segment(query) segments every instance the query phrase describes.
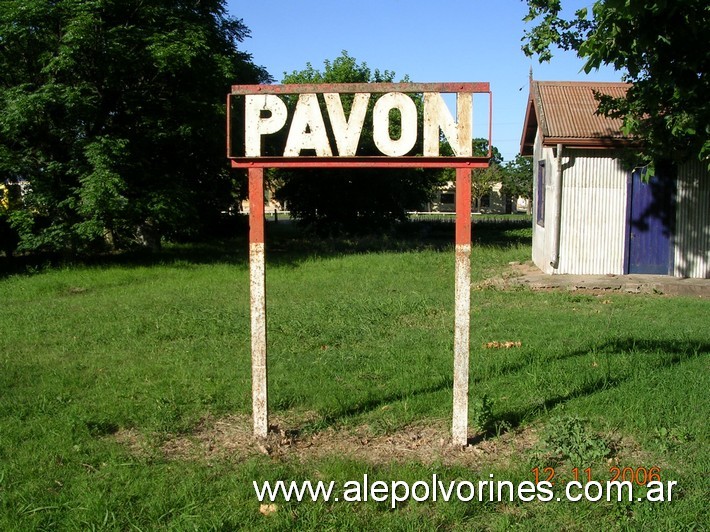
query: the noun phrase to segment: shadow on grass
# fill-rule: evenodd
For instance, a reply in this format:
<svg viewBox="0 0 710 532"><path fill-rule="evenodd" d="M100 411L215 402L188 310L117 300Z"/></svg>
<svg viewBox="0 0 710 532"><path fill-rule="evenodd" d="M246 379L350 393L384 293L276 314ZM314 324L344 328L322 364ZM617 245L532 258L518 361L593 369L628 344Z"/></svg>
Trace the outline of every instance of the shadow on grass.
<svg viewBox="0 0 710 532"><path fill-rule="evenodd" d="M377 234L349 235L330 237L319 236L293 223L266 224L266 255L268 264L295 267L305 260L356 254L379 253L403 253L415 251L453 251L455 236L455 224L449 221L411 221L396 225L388 231ZM529 219L494 219L492 220L480 220L472 225L472 240L475 245L496 248L506 248L521 245L530 245L532 237Z"/></svg>
<svg viewBox="0 0 710 532"><path fill-rule="evenodd" d="M558 362L573 358L587 355L591 353L604 354L633 353L672 354L672 356L663 358L662 367L668 366L692 356L696 356L704 354L710 354L710 343L672 340L654 340L630 338L611 339L587 348L579 349L574 349L556 356L552 356L545 360L552 362ZM490 379L518 373L530 365L523 361L515 361L497 368L487 376L475 375L471 378L471 382L478 383Z"/></svg>
<svg viewBox="0 0 710 532"><path fill-rule="evenodd" d="M653 354L671 354L673 355L669 360L668 364L675 363L677 358L684 358L706 354L710 354L710 343L686 340L660 340L656 339L630 338L618 338L605 341L595 347L596 352L613 354L623 352ZM585 354L587 351L580 350L572 354Z"/></svg>
<svg viewBox="0 0 710 532"><path fill-rule="evenodd" d="M710 354L710 343L670 340L655 340L630 338L611 339L584 350L576 350L555 359L560 360L577 356L587 355L593 352L610 354L631 353L638 356L651 355L660 355L658 362L652 365L653 369L662 369L674 366L702 355ZM495 416L490 430L472 439L469 443L477 443L482 439L507 432L559 405L581 397L589 396L615 388L626 382L634 379L634 375L620 376L603 375L595 379L586 381L569 392L548 398L524 408L505 412Z"/></svg>
<svg viewBox="0 0 710 532"><path fill-rule="evenodd" d="M374 411L386 405L419 396L440 392L449 389L453 388L453 376L441 376L437 382L414 390L402 390L389 394L383 396L370 398L364 401L360 401L354 405L340 409L334 412L325 414L321 419L307 424L300 429L307 432L319 430L334 426L346 419L354 417Z"/></svg>
<svg viewBox="0 0 710 532"><path fill-rule="evenodd" d="M376 234L350 235L331 237L320 236L290 221L272 222L266 223L266 255L268 264L282 266L296 266L305 260L315 258L379 252L405 252L429 250L445 251L453 249L455 229L455 224L449 221L411 221L398 224L388 231ZM0 256L0 278L18 274L31 274L62 266L101 266L145 267L180 263L200 265L207 264L223 264L246 265L248 261L248 229L240 226L233 237L217 239L201 242L166 244L161 251L138 250L99 254L68 260L58 254L19 255L12 258ZM519 245L529 245L531 241L530 220L517 218L507 219L477 220L472 225L472 238L474 245L503 248Z"/></svg>
<svg viewBox="0 0 710 532"><path fill-rule="evenodd" d="M19 255L10 258L0 256L0 279L13 275L30 275L63 267L109 267L118 266L126 268L134 268L176 264L204 265L225 263L239 265L246 265L248 261L248 245L245 237L236 239L219 240L203 243L175 244L166 245L160 251L154 252L142 249L131 250L113 253L105 253L69 259L58 254L50 253Z"/></svg>
<svg viewBox="0 0 710 532"><path fill-rule="evenodd" d="M537 401L523 408L501 412L492 419L488 430L469 439L469 444L475 444L490 437L502 435L562 404L578 398L590 396L618 387L626 382L634 379L634 375L614 376L607 374L587 380L568 392ZM611 339L585 349L578 349L550 359L550 363L595 352L600 353L619 354L624 352L639 355L662 355L657 363L653 365L653 369L661 369L671 367L702 355L710 354L710 343L703 343L688 341L638 339L629 337L621 339ZM387 405L418 396L441 392L453 388L453 376L442 376L437 383L415 389L402 390L370 399L325 415L319 420L305 425L297 430L309 432L332 427L347 419L368 413ZM524 374L531 364L515 363L504 369L500 374ZM473 382L480 382L486 379L474 377Z"/></svg>

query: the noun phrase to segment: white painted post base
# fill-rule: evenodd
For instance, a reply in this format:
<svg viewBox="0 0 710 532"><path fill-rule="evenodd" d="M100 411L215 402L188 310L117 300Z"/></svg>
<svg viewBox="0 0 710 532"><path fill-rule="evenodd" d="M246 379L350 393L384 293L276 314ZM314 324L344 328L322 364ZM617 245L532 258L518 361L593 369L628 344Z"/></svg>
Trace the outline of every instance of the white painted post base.
<svg viewBox="0 0 710 532"><path fill-rule="evenodd" d="M251 243L250 248L250 281L251 303L251 345L252 367L252 400L254 436L265 438L268 432L267 386L266 333L265 282L265 252L263 243Z"/></svg>
<svg viewBox="0 0 710 532"><path fill-rule="evenodd" d="M467 445L468 439L468 405L469 369L470 313L470 262L471 246L466 244L460 244L456 246L455 281L455 320L454 345L453 414L452 437L454 445L463 446Z"/></svg>

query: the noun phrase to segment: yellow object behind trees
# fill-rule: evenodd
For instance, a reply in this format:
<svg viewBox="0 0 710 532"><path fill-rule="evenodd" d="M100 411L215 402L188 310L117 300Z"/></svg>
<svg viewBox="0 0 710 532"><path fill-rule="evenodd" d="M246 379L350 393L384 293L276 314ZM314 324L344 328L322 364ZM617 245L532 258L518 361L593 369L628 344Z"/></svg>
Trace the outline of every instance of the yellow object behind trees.
<svg viewBox="0 0 710 532"><path fill-rule="evenodd" d="M4 184L0 184L0 208L3 210L9 210L9 193L8 189Z"/></svg>

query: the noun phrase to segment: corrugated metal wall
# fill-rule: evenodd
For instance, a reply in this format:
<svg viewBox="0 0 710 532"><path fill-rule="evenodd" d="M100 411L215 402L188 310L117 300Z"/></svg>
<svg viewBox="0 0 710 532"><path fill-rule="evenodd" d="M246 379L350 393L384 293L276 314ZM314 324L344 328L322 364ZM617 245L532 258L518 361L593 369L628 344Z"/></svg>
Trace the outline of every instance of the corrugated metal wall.
<svg viewBox="0 0 710 532"><path fill-rule="evenodd" d="M629 174L616 159L610 158L608 150L563 150L563 175L562 218L559 268L554 272L562 274L623 274L627 193L627 182Z"/></svg>
<svg viewBox="0 0 710 532"><path fill-rule="evenodd" d="M679 169L677 192L675 251L675 259L674 275L679 277L710 278L710 177L706 165L697 161L685 165Z"/></svg>
<svg viewBox="0 0 710 532"><path fill-rule="evenodd" d="M627 230L626 225L629 170L625 170L610 150L563 150L563 188L559 267L555 271L550 267L553 251L550 227L552 220L552 189L556 180L556 162L553 149L541 147L541 138L536 138L533 160L536 179L538 160L546 160L547 188L545 211L545 227L536 226L533 210L533 262L546 273L567 274L623 274ZM676 234L674 240L674 275L679 277L710 278L710 173L702 162L695 162L680 168L677 189L676 220Z"/></svg>

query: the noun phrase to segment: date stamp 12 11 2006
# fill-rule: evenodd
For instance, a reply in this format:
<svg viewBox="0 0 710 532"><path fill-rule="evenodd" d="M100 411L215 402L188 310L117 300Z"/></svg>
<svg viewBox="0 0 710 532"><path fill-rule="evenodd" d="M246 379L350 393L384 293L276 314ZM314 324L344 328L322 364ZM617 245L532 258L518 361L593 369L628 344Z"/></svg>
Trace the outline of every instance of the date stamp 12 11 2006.
<svg viewBox="0 0 710 532"><path fill-rule="evenodd" d="M643 467L624 467L614 466L609 468L609 479L604 479L613 482L630 482L640 486L646 485L650 482L661 482L661 468L654 466L649 468ZM536 467L531 470L534 476L534 482L537 484L544 481L554 485L559 472L553 467ZM573 481L578 482L590 482L594 481L591 467L583 468L574 467L569 472Z"/></svg>

